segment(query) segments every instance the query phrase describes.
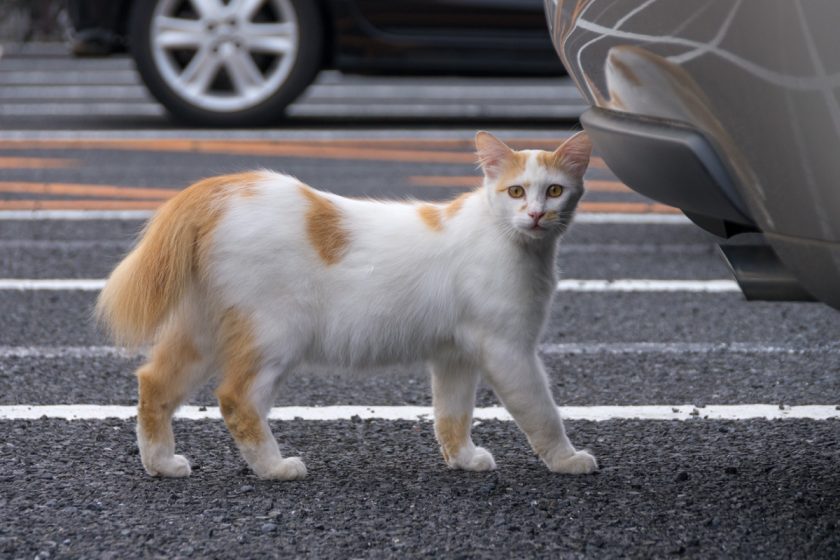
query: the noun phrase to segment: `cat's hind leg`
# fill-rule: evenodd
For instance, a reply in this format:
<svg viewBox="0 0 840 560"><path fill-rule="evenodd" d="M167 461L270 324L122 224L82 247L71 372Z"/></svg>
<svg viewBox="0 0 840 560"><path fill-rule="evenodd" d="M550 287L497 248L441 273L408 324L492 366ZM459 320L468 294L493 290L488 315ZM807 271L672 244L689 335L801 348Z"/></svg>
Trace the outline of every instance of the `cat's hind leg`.
<svg viewBox="0 0 840 560"><path fill-rule="evenodd" d="M165 327L151 353L151 359L137 370L139 394L137 432L138 445L143 466L151 476L180 477L188 476L191 472L189 461L184 456L175 454L175 441L171 421L174 412L201 382L205 381L212 371L207 353L202 353L195 340L181 322L176 319Z"/></svg>
<svg viewBox="0 0 840 560"><path fill-rule="evenodd" d="M435 433L445 461L449 467L475 471L485 471L495 469L496 465L492 454L484 448L475 446L471 437L472 417L479 374L479 370L472 364L453 355L435 358L430 364L435 419L434 423Z"/></svg>
<svg viewBox="0 0 840 560"><path fill-rule="evenodd" d="M222 381L216 391L224 420L242 455L254 473L262 479L291 480L304 478L308 472L300 457L283 458L266 418L271 407L275 388L279 380L292 364L287 361L277 360L268 363L257 346L249 320L241 313L231 310L223 317L220 329L220 349L223 371Z"/></svg>

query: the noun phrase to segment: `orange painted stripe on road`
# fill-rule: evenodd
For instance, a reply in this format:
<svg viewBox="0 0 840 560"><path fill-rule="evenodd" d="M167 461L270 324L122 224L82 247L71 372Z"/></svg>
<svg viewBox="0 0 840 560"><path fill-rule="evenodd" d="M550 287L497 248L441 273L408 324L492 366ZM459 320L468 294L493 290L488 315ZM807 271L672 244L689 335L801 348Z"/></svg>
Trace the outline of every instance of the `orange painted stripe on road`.
<svg viewBox="0 0 840 560"><path fill-rule="evenodd" d="M178 190L170 189L126 187L102 185L23 182L0 182L0 192L15 193L24 193L48 195L70 195L92 197L126 198L133 199L152 199L165 200L177 194Z"/></svg>
<svg viewBox="0 0 840 560"><path fill-rule="evenodd" d="M470 151L451 150L447 151L422 149L426 147L432 148L444 141L404 140L325 140L285 141L255 140L227 140L151 139L105 139L99 140L74 140L0 141L0 149L19 149L153 151L191 153L205 153L324 159L420 162L439 163L475 163L475 155L471 152L472 142L459 141ZM603 167L603 160L597 157L592 159L591 167Z"/></svg>
<svg viewBox="0 0 840 560"><path fill-rule="evenodd" d="M481 177L473 176L410 176L408 179L409 184L413 186L430 187L451 187L455 188L474 187L481 185ZM599 192L628 193L633 192L630 188L618 181L604 180L586 180L585 184L588 191Z"/></svg>
<svg viewBox="0 0 840 560"><path fill-rule="evenodd" d="M639 214L643 213L664 214L677 214L681 213L679 209L658 203L615 202L590 202L584 201L579 204L578 209L583 212L600 213L626 213Z"/></svg>
<svg viewBox="0 0 840 560"><path fill-rule="evenodd" d="M410 185L424 187L452 187L456 188L475 187L481 185L483 179L479 176L409 176L407 180Z"/></svg>
<svg viewBox="0 0 840 560"><path fill-rule="evenodd" d="M0 156L0 169L31 169L54 168L60 168L75 167L79 165L80 161L75 159L57 158L25 157L6 157Z"/></svg>
<svg viewBox="0 0 840 560"><path fill-rule="evenodd" d="M387 161L444 163L475 163L475 154L455 151L435 151L369 148L324 145L323 143L299 142L190 140L167 139L165 140L82 140L78 141L52 140L16 142L12 141L0 141L0 149L35 149L39 148L74 150L78 149L150 151L226 154L281 157L294 157L318 159Z"/></svg>
<svg viewBox="0 0 840 560"><path fill-rule="evenodd" d="M595 192L629 193L634 192L627 186L619 181L611 180L585 180L585 186L587 190Z"/></svg>

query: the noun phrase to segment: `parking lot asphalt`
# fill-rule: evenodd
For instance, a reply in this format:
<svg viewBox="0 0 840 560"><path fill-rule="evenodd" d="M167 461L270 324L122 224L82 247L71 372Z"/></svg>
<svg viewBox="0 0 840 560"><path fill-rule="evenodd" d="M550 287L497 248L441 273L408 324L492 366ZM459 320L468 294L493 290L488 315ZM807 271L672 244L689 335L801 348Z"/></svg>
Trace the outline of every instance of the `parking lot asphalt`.
<svg viewBox="0 0 840 560"><path fill-rule="evenodd" d="M193 461L194 475L186 480L153 480L141 470L131 420L0 419L0 556L12 558L200 558L259 557L612 558L616 557L837 558L840 544L840 418L711 420L703 417L702 408L713 405L840 405L840 314L818 303L747 302L737 290L709 290L711 283L730 280L712 238L674 212L628 190L596 158L581 214L562 244L557 265L565 280L611 280L601 292L568 285L557 292L541 350L560 407L692 405L699 413L688 420L640 420L629 416L603 421L567 421L572 441L598 455L602 471L587 477L557 476L543 468L512 421L482 420L475 427L475 439L493 451L500 469L484 474L448 470L442 462L429 421L368 419L273 421L283 453L303 456L311 476L297 483L270 483L256 480L245 467L221 421L177 420L178 447ZM356 196L445 199L478 183L469 143L476 128L488 128L520 147L555 145L576 127L556 107L582 107L563 81L392 80L324 75L286 127L246 131L185 130L169 123L140 87L128 60L76 61L57 55L0 58L0 412L10 405L134 405L137 394L132 372L143 357L113 346L90 321L96 290L67 284L61 289L32 288L22 280L101 280L130 247L147 214L177 190L202 177L262 166L287 172L316 187ZM275 406L429 406L428 378L422 363L355 372L306 367L290 376ZM438 102L420 103L405 85L428 88L423 100L446 95L467 101L433 113ZM194 396L193 405L214 406L212 386ZM482 386L478 406L499 405L494 395ZM507 89L508 102L498 103L490 86ZM633 289L621 289L621 281L637 281Z"/></svg>

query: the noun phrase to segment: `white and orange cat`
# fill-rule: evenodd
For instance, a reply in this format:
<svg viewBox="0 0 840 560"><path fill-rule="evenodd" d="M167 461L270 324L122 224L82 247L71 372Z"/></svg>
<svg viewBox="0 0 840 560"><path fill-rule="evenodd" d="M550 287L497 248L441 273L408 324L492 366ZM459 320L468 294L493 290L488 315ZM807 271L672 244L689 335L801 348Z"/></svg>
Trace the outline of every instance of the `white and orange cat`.
<svg viewBox="0 0 840 560"><path fill-rule="evenodd" d="M476 134L477 155L484 174L483 186L446 204L357 200L315 190L292 177L265 171L206 179L182 191L156 212L135 249L114 270L99 297L96 312L118 342L134 346L154 342L150 360L139 369L138 442L143 465L150 475L179 477L191 474L188 459L176 454L171 419L177 407L200 385L214 376L220 380L216 392L224 420L250 468L261 478L290 480L305 477L307 470L300 457L283 458L266 419L281 379L301 362L357 367L424 360L431 366L435 431L445 462L452 468L480 471L496 468L492 453L474 444L470 434L478 378L489 383L548 468L558 473L590 473L598 468L594 457L570 444L536 349L556 289L555 261L558 238L568 226L583 191L583 179L592 147L585 133L577 133L553 152L533 150L514 151L486 131Z"/></svg>

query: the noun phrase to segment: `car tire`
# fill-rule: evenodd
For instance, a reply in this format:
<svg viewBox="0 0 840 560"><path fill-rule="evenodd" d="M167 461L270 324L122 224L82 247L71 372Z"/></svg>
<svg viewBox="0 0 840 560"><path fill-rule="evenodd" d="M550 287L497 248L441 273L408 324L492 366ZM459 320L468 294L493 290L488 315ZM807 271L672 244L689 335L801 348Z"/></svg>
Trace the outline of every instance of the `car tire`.
<svg viewBox="0 0 840 560"><path fill-rule="evenodd" d="M254 0L198 2L194 0L139 0L134 3L130 18L130 47L140 75L153 96L177 119L196 125L230 127L258 126L275 122L283 116L285 108L313 81L321 66L324 40L323 21L316 2L309 0ZM204 14L195 6L203 6ZM250 5L251 9L237 8Z"/></svg>

